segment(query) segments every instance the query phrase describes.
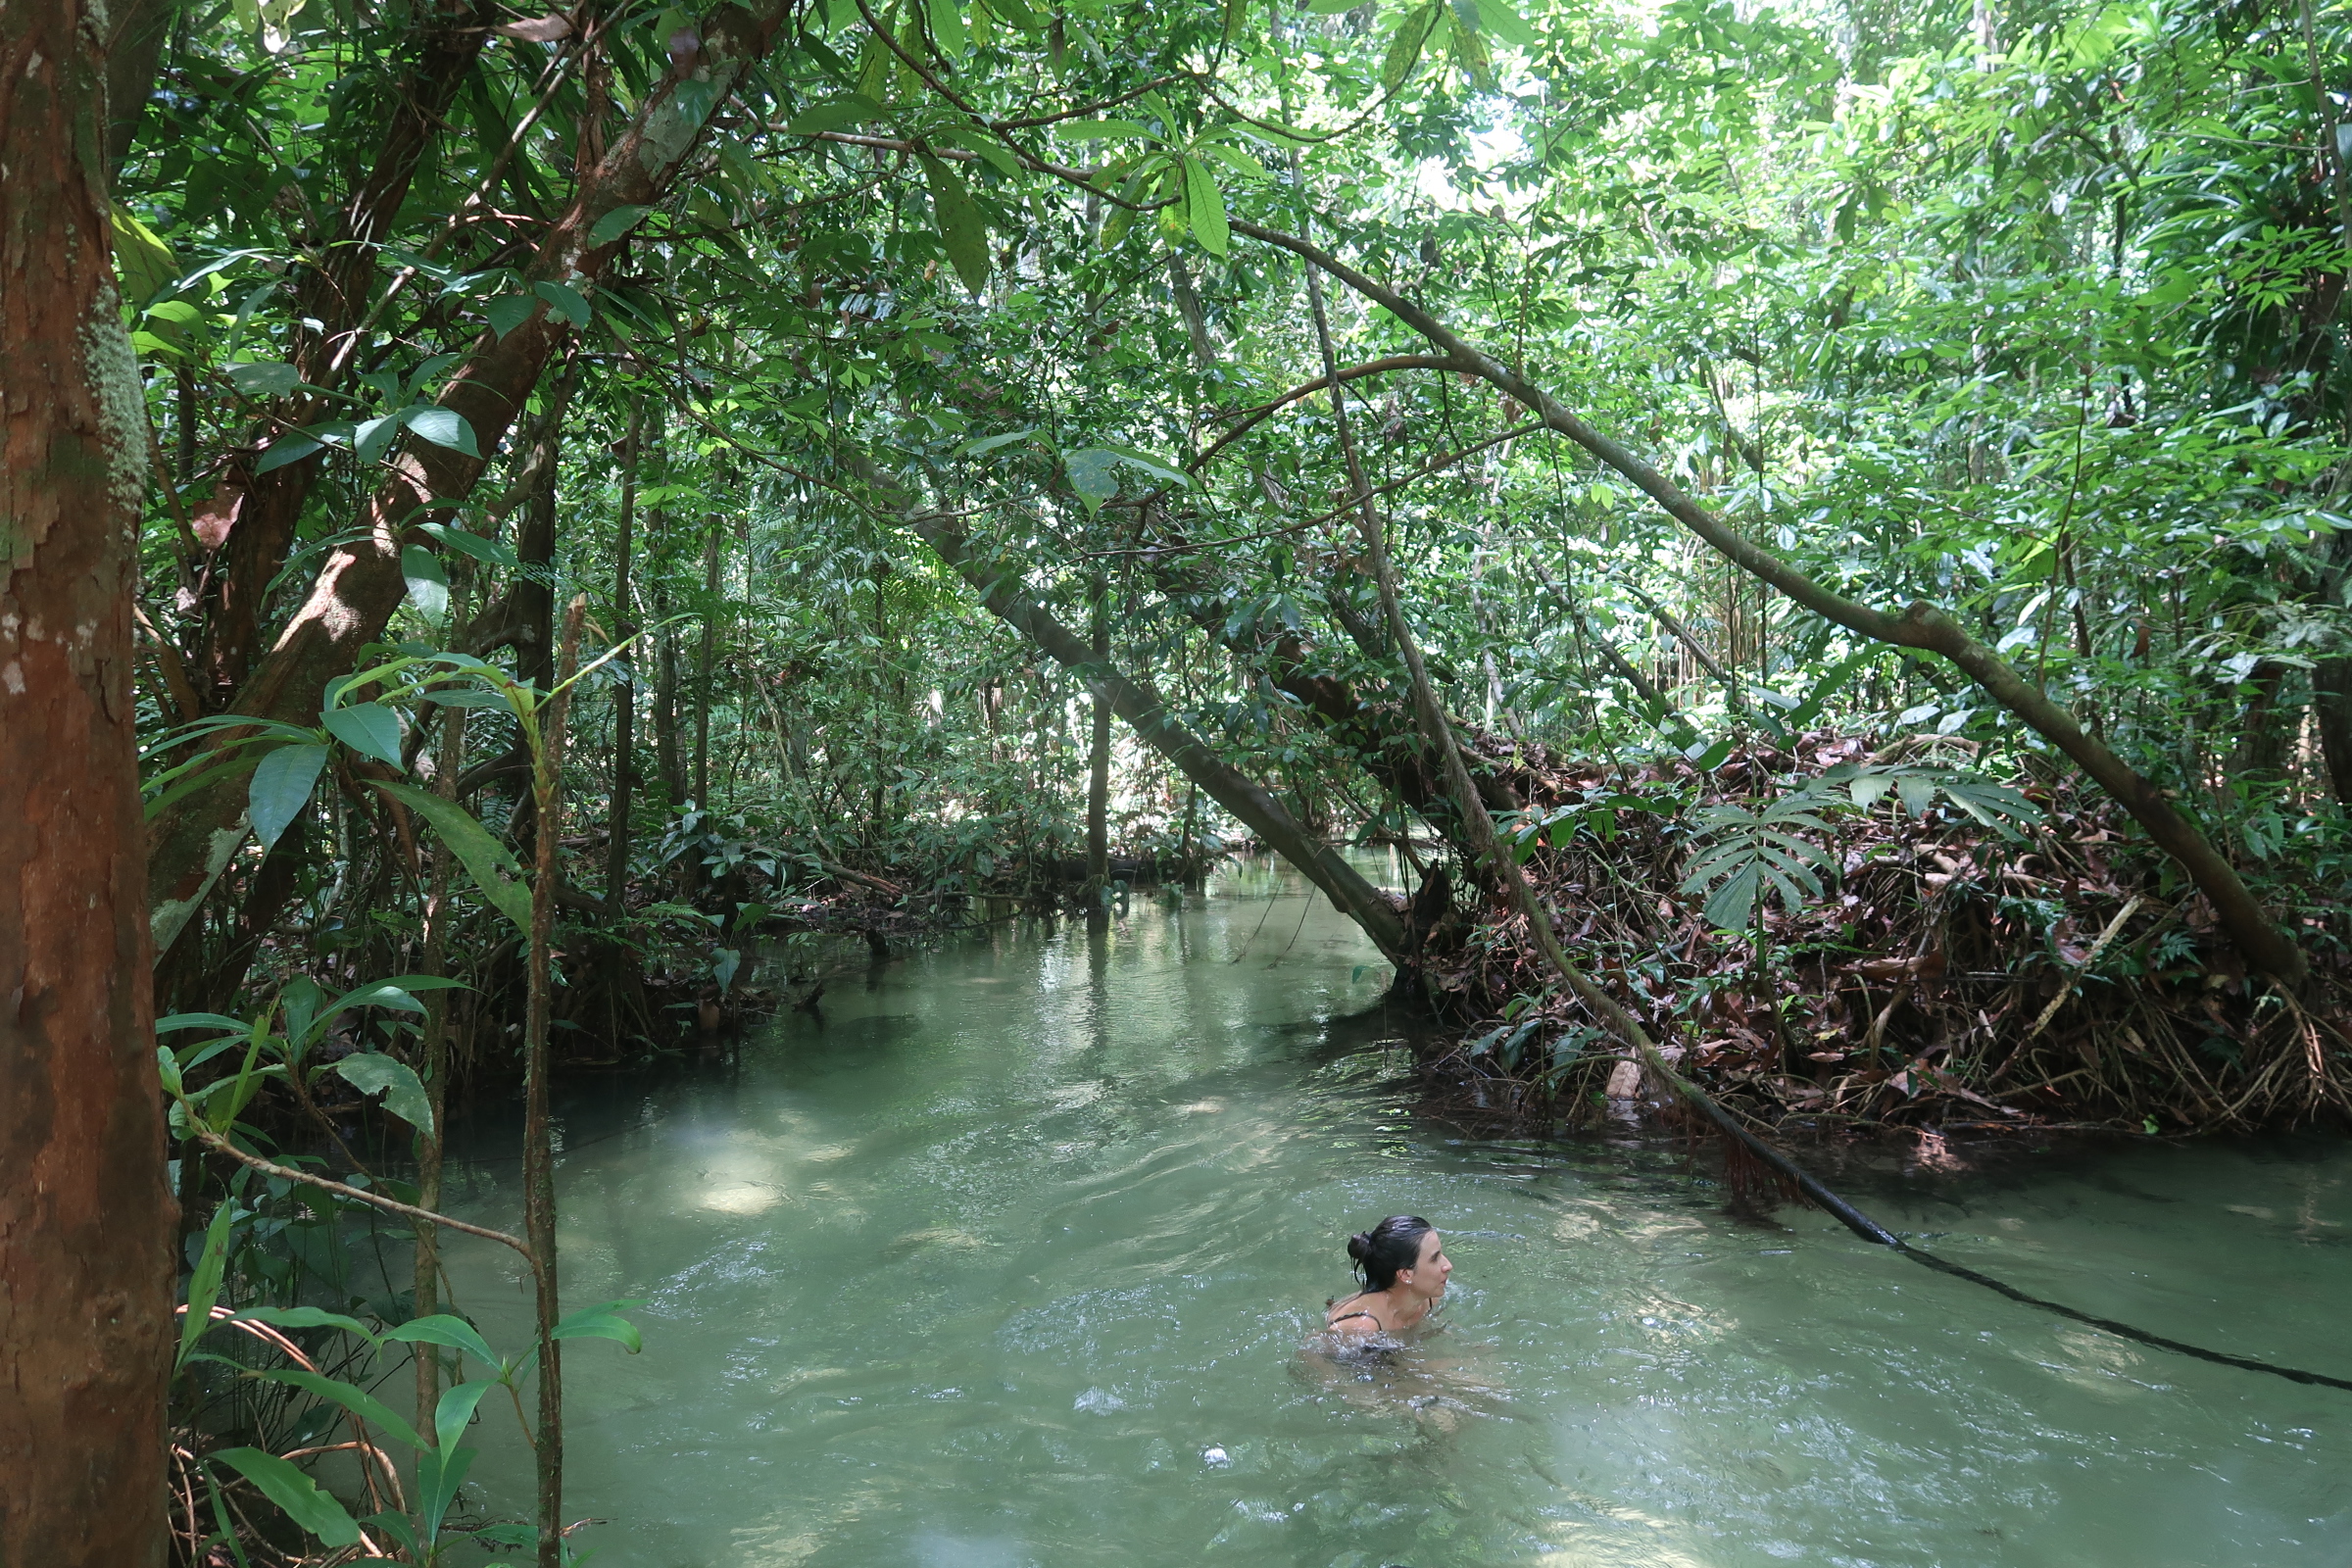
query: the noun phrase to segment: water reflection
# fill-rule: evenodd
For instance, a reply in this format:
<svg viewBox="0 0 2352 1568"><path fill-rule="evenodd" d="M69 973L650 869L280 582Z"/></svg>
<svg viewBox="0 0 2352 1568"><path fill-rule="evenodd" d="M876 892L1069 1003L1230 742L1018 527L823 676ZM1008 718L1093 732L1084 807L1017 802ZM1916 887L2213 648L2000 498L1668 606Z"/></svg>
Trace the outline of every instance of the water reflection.
<svg viewBox="0 0 2352 1568"><path fill-rule="evenodd" d="M1386 975L1341 921L1274 873L1254 871L1173 912L1143 901L1096 930L995 931L947 953L909 956L746 1045L739 1067L566 1103L563 1244L568 1299L643 1298L644 1355L593 1343L570 1354L570 1494L607 1562L679 1568L1247 1563L1349 1568L1568 1564L2337 1565L2352 1561L2346 1397L2130 1348L1907 1265L1800 1211L1762 1231L1729 1220L1679 1152L1628 1140L1564 1148L1474 1138L1413 1111L1398 1020L1370 1013ZM2026 1153L1962 1178L1844 1171L1883 1217L2021 1287L2184 1338L2342 1373L2352 1167L2339 1149ZM1460 1265L1436 1329L1377 1365L1318 1352L1313 1302L1346 1290L1341 1239L1369 1213L1427 1214ZM457 1297L496 1343L521 1343L526 1284L493 1249L451 1246ZM484 1427L483 1501L519 1510L530 1494L528 1455L499 1428ZM515 1202L504 1130L485 1130L467 1216L511 1223Z"/></svg>

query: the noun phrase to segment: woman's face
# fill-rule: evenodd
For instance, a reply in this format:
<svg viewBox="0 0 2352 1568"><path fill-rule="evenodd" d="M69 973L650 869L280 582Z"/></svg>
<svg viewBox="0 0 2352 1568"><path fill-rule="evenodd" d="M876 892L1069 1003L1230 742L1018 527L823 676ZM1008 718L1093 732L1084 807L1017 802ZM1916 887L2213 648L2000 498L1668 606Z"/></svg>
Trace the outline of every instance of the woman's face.
<svg viewBox="0 0 2352 1568"><path fill-rule="evenodd" d="M1399 1280L1411 1294L1421 1296L1434 1302L1445 1294L1448 1277L1453 1265L1444 1252L1440 1234L1433 1230L1423 1235L1419 1257L1413 1266L1410 1280Z"/></svg>

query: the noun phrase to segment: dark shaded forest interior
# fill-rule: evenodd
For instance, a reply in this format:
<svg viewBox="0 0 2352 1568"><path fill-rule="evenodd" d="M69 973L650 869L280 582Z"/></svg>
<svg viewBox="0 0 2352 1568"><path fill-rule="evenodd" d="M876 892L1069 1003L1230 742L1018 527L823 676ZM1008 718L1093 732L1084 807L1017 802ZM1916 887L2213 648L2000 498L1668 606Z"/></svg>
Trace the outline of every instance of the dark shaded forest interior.
<svg viewBox="0 0 2352 1568"><path fill-rule="evenodd" d="M813 937L861 937L873 961L1006 920L1107 920L1244 853L1282 857L1357 925L1442 1042L1422 1063L1435 1093L1531 1129L1570 1129L1628 1100L1708 1102L1765 1139L2102 1128L2146 1136L2341 1127L2352 1108L2352 367L2341 310L2352 260L2352 6L2135 8L2058 0L754 0L710 10L599 0L543 13L476 0L0 1L7 145L0 706L0 956L20 1002L0 1026L0 1359L88 1375L0 1417L1 1562L436 1561L461 1539L563 1560L562 1341L636 1336L617 1310L558 1300L550 1082L692 1054L764 1010L824 1004ZM510 1245L538 1281L537 1344L493 1348L437 1296L443 1132L453 1105L521 1099L528 1223ZM462 1436L484 1390L505 1387L536 1446L538 1524L457 1531ZM393 1300L328 1299L357 1236L414 1250L414 1285ZM357 1453L339 1501L286 1454ZM362 1371L414 1351L414 1399ZM1375 885L1370 849L1411 869L1402 892Z"/></svg>

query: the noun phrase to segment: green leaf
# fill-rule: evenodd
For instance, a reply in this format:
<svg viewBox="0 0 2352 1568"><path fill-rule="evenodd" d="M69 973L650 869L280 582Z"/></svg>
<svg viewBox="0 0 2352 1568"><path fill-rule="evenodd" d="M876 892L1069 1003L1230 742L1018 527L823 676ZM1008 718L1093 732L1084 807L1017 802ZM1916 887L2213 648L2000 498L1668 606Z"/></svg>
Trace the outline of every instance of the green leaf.
<svg viewBox="0 0 2352 1568"><path fill-rule="evenodd" d="M1128 120L1108 118L1099 121L1074 121L1056 124L1054 133L1064 139L1078 141L1110 138L1148 138L1151 133L1144 124Z"/></svg>
<svg viewBox="0 0 2352 1568"><path fill-rule="evenodd" d="M786 126L788 133L806 135L841 129L848 126L884 118L883 108L865 96L854 93L806 109Z"/></svg>
<svg viewBox="0 0 2352 1568"><path fill-rule="evenodd" d="M1247 26L1249 0L1224 0L1222 38L1224 44L1229 47L1240 39Z"/></svg>
<svg viewBox="0 0 2352 1568"><path fill-rule="evenodd" d="M1896 793L1907 812L1914 818L1924 817L1936 793L1936 782L1932 776L1916 772L1906 771L1895 775L1894 784Z"/></svg>
<svg viewBox="0 0 2352 1568"><path fill-rule="evenodd" d="M112 210L113 247L122 300L136 310L150 306L159 296L172 289L181 271L172 248L125 208L117 203Z"/></svg>
<svg viewBox="0 0 2352 1568"><path fill-rule="evenodd" d="M1229 228L1223 197L1205 164L1198 158L1187 156L1183 161L1186 199L1192 227L1196 239L1212 255L1221 258L1228 254Z"/></svg>
<svg viewBox="0 0 2352 1568"><path fill-rule="evenodd" d="M933 40L943 57L961 55L968 47L965 25L956 0L928 0L927 15Z"/></svg>
<svg viewBox="0 0 2352 1568"><path fill-rule="evenodd" d="M484 537L451 524L428 522L420 525L420 530L445 546L475 560L510 569L519 567L519 562L514 551L499 540Z"/></svg>
<svg viewBox="0 0 2352 1568"><path fill-rule="evenodd" d="M396 768L402 766L401 747L402 735L399 719L394 710L378 703L368 702L345 707L326 708L320 714L321 723L333 736L355 752L383 761Z"/></svg>
<svg viewBox="0 0 2352 1568"><path fill-rule="evenodd" d="M256 839L266 849L273 844L307 803L327 758L328 748L321 744L282 746L265 755L256 768L249 787L249 819Z"/></svg>
<svg viewBox="0 0 2352 1568"><path fill-rule="evenodd" d="M580 1309L566 1315L549 1330L551 1339L603 1338L621 1343L631 1354L642 1350L641 1336L635 1326L619 1315L622 1310L644 1304L635 1300L615 1300Z"/></svg>
<svg viewBox="0 0 2352 1568"><path fill-rule="evenodd" d="M535 315L542 303L536 296L528 294L509 294L488 299L481 307L482 313L500 341Z"/></svg>
<svg viewBox="0 0 2352 1568"><path fill-rule="evenodd" d="M979 457L1013 443L1025 440L1035 434L1034 427L974 440L966 444L958 455L966 457Z"/></svg>
<svg viewBox="0 0 2352 1568"><path fill-rule="evenodd" d="M1751 857L1740 869L1722 883L1709 898L1702 911L1705 918L1719 929L1737 931L1748 926L1759 889L1759 868Z"/></svg>
<svg viewBox="0 0 2352 1568"><path fill-rule="evenodd" d="M225 1463L241 1473L295 1523L329 1547L349 1546L360 1541L360 1530L341 1505L292 1463L256 1447L237 1447L216 1451L209 1458Z"/></svg>
<svg viewBox="0 0 2352 1568"><path fill-rule="evenodd" d="M423 817L460 860L484 897L525 934L530 930L530 890L520 880L502 880L496 873L503 868L518 879L521 871L512 852L496 840L464 807L413 786L393 781L369 780L370 784Z"/></svg>
<svg viewBox="0 0 2352 1568"><path fill-rule="evenodd" d="M297 368L289 364L270 362L247 362L223 367L223 373L239 393L252 398L274 398L293 392L301 383Z"/></svg>
<svg viewBox="0 0 2352 1568"><path fill-rule="evenodd" d="M1874 806L1891 791L1894 781L1890 774L1876 771L1857 774L1848 783L1848 793L1854 805L1866 809Z"/></svg>
<svg viewBox="0 0 2352 1568"><path fill-rule="evenodd" d="M400 430L400 424L397 416L387 416L361 421L354 430L353 448L355 455L364 462L373 463L389 451Z"/></svg>
<svg viewBox="0 0 2352 1568"><path fill-rule="evenodd" d="M384 1108L429 1138L434 1131L429 1097L415 1071L384 1053L369 1051L353 1054L334 1064L338 1074L364 1094L384 1093Z"/></svg>
<svg viewBox="0 0 2352 1568"><path fill-rule="evenodd" d="M1393 93L1400 89L1417 66L1430 34L1444 14L1445 0L1426 0L1400 23L1384 59L1381 74L1384 88Z"/></svg>
<svg viewBox="0 0 2352 1568"><path fill-rule="evenodd" d="M601 247L620 238L642 220L653 209L644 205L624 205L613 209L602 216L590 229L589 240L592 247Z"/></svg>
<svg viewBox="0 0 2352 1568"><path fill-rule="evenodd" d="M435 620L440 619L448 611L450 585L446 573L439 561L429 550L417 545L407 545L402 550L402 570L410 599L423 614Z"/></svg>
<svg viewBox="0 0 2352 1568"><path fill-rule="evenodd" d="M158 1019L153 1027L158 1034L191 1028L224 1028L236 1031L241 1039L249 1026L247 1020L210 1012L174 1013Z"/></svg>
<svg viewBox="0 0 2352 1568"><path fill-rule="evenodd" d="M564 283L550 280L533 284L533 293L568 318L574 327L583 328L589 324L592 313L588 302L578 291Z"/></svg>
<svg viewBox="0 0 2352 1568"><path fill-rule="evenodd" d="M275 439L255 464L253 471L257 476L303 460L323 449L323 443L300 432L288 432Z"/></svg>
<svg viewBox="0 0 2352 1568"><path fill-rule="evenodd" d="M206 1242L191 1275L187 1303L182 1321L175 1367L184 1365L196 1343L211 1326L211 1311L218 1299L236 1212L235 1202L224 1200L218 1208L206 1232Z"/></svg>
<svg viewBox="0 0 2352 1568"><path fill-rule="evenodd" d="M1269 180L1273 177L1270 172L1256 159L1245 150L1222 142L1203 141L1196 147L1197 154L1215 159L1248 178Z"/></svg>
<svg viewBox="0 0 2352 1568"><path fill-rule="evenodd" d="M431 405L416 405L401 412L398 417L404 425L425 441L478 459L482 456L469 421L454 410Z"/></svg>
<svg viewBox="0 0 2352 1568"><path fill-rule="evenodd" d="M472 1355L489 1367L498 1369L502 1364L474 1328L463 1319L449 1314L436 1314L411 1320L386 1331L382 1338L387 1341L433 1345L456 1348ZM435 1419L445 1448L449 1443L448 1416L451 1398L445 1395ZM482 1391L488 1385L474 1384L458 1386ZM469 1404L464 1414L469 1418L471 1412ZM478 1401L481 1393L476 1392L472 1397ZM464 1423L462 1418L457 1424L461 1431ZM450 1395L457 1395L458 1389L452 1388Z"/></svg>
<svg viewBox="0 0 2352 1568"><path fill-rule="evenodd" d="M1520 49L1533 50L1539 47L1540 39L1535 29L1507 0L1475 0L1475 9L1479 29L1500 42Z"/></svg>
<svg viewBox="0 0 2352 1568"><path fill-rule="evenodd" d="M252 1374L257 1379L298 1388L344 1407L354 1415L417 1449L426 1446L407 1420L370 1395L356 1386L299 1368L258 1371Z"/></svg>
<svg viewBox="0 0 2352 1568"><path fill-rule="evenodd" d="M259 1322L281 1328L332 1327L358 1336L373 1346L377 1339L358 1319L310 1306L284 1307L265 1307L242 1308L231 1321L243 1320Z"/></svg>
<svg viewBox="0 0 2352 1568"><path fill-rule="evenodd" d="M1121 459L1119 454L1103 449L1097 448L1064 453L1064 465L1071 486L1091 515L1099 512L1103 503L1117 495L1120 483L1114 468Z"/></svg>
<svg viewBox="0 0 2352 1568"><path fill-rule="evenodd" d="M931 195L936 228L950 262L968 291L976 293L985 285L991 270L987 229L978 208L960 177L938 157L924 152L918 155Z"/></svg>

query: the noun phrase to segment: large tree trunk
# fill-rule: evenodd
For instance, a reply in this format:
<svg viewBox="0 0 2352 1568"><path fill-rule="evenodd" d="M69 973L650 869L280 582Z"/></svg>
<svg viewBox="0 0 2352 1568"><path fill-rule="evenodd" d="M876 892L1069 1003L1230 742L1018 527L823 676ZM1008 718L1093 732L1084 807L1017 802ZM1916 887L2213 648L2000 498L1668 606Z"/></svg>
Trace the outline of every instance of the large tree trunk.
<svg viewBox="0 0 2352 1568"><path fill-rule="evenodd" d="M0 139L9 163L0 199L0 1564L156 1568L166 1552L165 1398L170 1362L175 1207L165 1182L166 1140L154 1053L132 688L134 551L148 464L143 397L111 272L111 213L104 157L103 11L88 0L7 0L0 4Z"/></svg>
<svg viewBox="0 0 2352 1568"><path fill-rule="evenodd" d="M326 681L351 669L360 649L377 640L406 589L399 559L404 545L430 542L416 529L469 495L487 465L485 459L406 437L387 465L392 474L362 509L358 537L328 553L307 601L230 706L231 711L314 723ZM647 93L632 123L582 180L573 203L547 231L524 273L526 282L553 281L588 294L626 240L593 241L595 224L618 208L654 204L700 139L703 106L725 101L746 70L764 53L792 8L790 0L760 0L755 8L727 7L712 15L695 49L674 50L671 70ZM206 788L189 793L150 824L150 899L158 944L174 940L246 837L246 778L227 768ZM439 400L468 420L482 454L494 453L571 329L544 306L503 337L485 329ZM708 87L682 100L675 87L689 78Z"/></svg>
<svg viewBox="0 0 2352 1568"><path fill-rule="evenodd" d="M2079 764L2138 821L2154 843L2177 860L2214 908L2218 925L2250 964L2293 985L2308 973L2307 957L2197 826L2077 720L1939 608L1921 600L1892 614L1843 598L1744 537L1622 445L1588 424L1519 371L1475 348L1430 313L1321 249L1295 236L1236 219L1234 229L1298 255L1392 314L1446 352L1450 369L1482 379L1535 412L1547 428L1572 440L1632 482L1686 528L1741 570L1835 623L1873 640L1937 654L1961 669L1994 700Z"/></svg>
<svg viewBox="0 0 2352 1568"><path fill-rule="evenodd" d="M1055 661L1102 691L1114 710L1136 733L1324 892L1362 928L1384 955L1403 970L1412 962L1397 903L1363 879L1337 850L1309 835L1270 794L1221 760L1175 718L1164 699L1149 687L1124 675L1021 591L1019 570L993 564L973 555L956 519L923 514L907 517L907 524L979 594L985 606Z"/></svg>

